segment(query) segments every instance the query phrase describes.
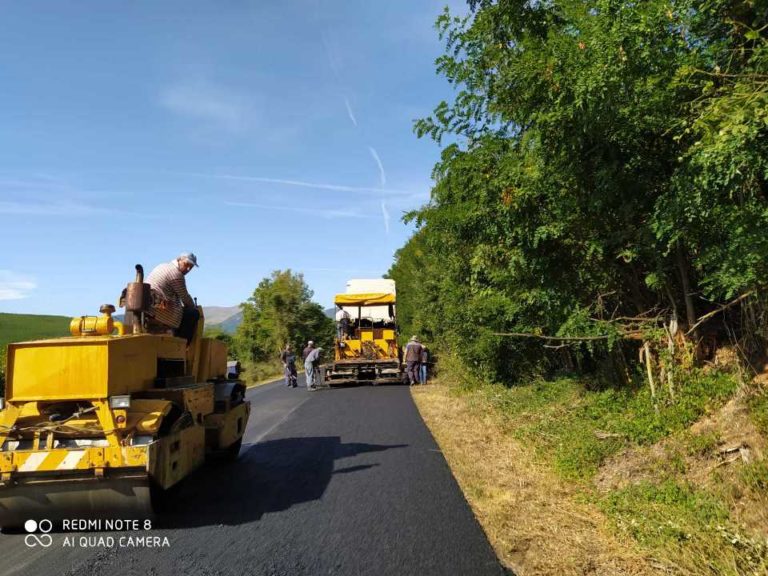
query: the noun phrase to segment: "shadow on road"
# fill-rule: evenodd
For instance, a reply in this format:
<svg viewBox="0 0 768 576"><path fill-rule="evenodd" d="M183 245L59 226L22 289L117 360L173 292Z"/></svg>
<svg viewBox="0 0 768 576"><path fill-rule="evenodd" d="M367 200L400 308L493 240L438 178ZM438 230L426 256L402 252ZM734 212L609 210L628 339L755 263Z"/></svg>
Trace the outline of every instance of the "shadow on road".
<svg viewBox="0 0 768 576"><path fill-rule="evenodd" d="M180 528L211 525L234 525L256 521L265 513L285 510L296 504L320 499L334 474L350 474L371 468L379 464L353 465L334 470L334 461L363 454L404 447L408 444L384 445L360 443L341 443L339 436L323 437L291 438L267 441L253 445L243 445L238 462L208 465L185 480L175 493L167 497L157 524L165 528Z"/></svg>

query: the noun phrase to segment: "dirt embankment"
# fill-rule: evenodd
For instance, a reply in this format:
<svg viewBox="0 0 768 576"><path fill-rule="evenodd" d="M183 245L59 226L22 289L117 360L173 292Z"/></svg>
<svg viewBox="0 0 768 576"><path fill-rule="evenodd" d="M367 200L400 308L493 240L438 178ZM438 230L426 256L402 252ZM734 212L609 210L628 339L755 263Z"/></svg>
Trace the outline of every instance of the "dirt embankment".
<svg viewBox="0 0 768 576"><path fill-rule="evenodd" d="M464 493L502 562L519 576L542 575L641 575L652 574L703 575L755 575L768 573L768 445L762 424L756 425L750 394L762 394L760 387L744 387L690 425L647 445L635 444L617 434L606 434L606 440L619 442L617 450L603 460L594 471L571 479L552 465L557 460L541 449L560 452L566 443L577 445L568 433L554 434L552 426L529 427L526 435L515 434L536 418L567 418L566 408L558 403L555 411L544 399L534 408L503 413L489 401L489 390L468 391L437 384L412 390L417 406L444 453ZM592 450L593 443L578 444Z"/></svg>
<svg viewBox="0 0 768 576"><path fill-rule="evenodd" d="M463 491L502 562L520 576L539 575L579 575L612 576L661 574L665 572L642 556L629 541L616 538L604 516L592 506L580 500L578 493L534 458L530 450L505 434L499 418L491 412L474 409L468 397L454 397L446 386L434 385L414 389L413 395L421 413L444 453Z"/></svg>
<svg viewBox="0 0 768 576"><path fill-rule="evenodd" d="M610 458L600 469L593 482L600 493L606 493L646 482L655 482L673 469L678 480L719 495L728 508L734 521L751 533L768 535L768 493L750 486L749 478L744 478L745 466L762 462L768 452L768 443L750 417L745 395L743 390L720 409L696 422L685 434L667 438L651 446L630 448Z"/></svg>

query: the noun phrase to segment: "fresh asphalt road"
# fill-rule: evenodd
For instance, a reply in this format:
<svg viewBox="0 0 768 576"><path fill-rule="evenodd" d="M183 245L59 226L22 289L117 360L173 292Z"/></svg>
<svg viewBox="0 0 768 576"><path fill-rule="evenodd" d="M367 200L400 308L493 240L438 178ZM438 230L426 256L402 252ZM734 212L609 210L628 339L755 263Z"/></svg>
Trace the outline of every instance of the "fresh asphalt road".
<svg viewBox="0 0 768 576"><path fill-rule="evenodd" d="M238 462L232 464L208 465L184 481L170 511L161 517L150 532L53 534L50 548L26 546L24 535L0 535L0 576L9 575L207 575L494 575L505 574L412 400L407 386L350 387L308 391L301 385L294 390L276 382L249 390L252 412ZM119 547L119 536L156 536L169 539L167 548ZM73 547L64 547L64 537L74 537ZM116 537L114 546L98 537Z"/></svg>

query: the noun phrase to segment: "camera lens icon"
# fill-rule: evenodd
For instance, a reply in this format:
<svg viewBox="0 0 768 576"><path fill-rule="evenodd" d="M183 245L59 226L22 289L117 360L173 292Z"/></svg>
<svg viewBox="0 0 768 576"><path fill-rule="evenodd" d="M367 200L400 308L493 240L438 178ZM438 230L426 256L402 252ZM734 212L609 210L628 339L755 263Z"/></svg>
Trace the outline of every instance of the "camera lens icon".
<svg viewBox="0 0 768 576"><path fill-rule="evenodd" d="M29 547L35 547L39 545L46 548L52 545L53 541L52 537L48 533L52 531L53 526L51 521L47 519L37 521L33 519L29 519L24 524L24 528L27 533L25 537L25 544ZM39 537L37 534L38 530L42 533Z"/></svg>

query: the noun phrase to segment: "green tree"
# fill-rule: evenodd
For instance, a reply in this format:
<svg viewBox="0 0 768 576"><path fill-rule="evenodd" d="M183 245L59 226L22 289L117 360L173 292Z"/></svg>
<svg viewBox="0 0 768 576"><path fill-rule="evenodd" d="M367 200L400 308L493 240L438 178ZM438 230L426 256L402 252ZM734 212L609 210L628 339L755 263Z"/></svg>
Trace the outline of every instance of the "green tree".
<svg viewBox="0 0 768 576"><path fill-rule="evenodd" d="M399 283L401 322L416 329L427 326L437 339L492 378L513 379L567 360L562 349L547 349L533 339L500 339L494 332L606 337L569 346L571 360L607 357L635 318L668 317L675 311L689 328L706 312L735 295L768 284L768 196L765 191L768 66L766 3L731 0L591 0L470 0L470 16L456 19L446 10L436 25L447 46L436 67L456 89L453 101L440 103L430 117L415 122L417 135L429 136L444 146L429 204L406 217L417 222L418 232L398 254L390 274Z"/></svg>
<svg viewBox="0 0 768 576"><path fill-rule="evenodd" d="M237 351L234 346L235 340L233 335L223 331L221 328L217 327L212 329L206 328L205 333L205 337L215 339L221 341L227 346L230 356L234 357L237 355Z"/></svg>
<svg viewBox="0 0 768 576"><path fill-rule="evenodd" d="M280 271L273 271L270 277L261 281L248 301L242 304L243 319L235 335L235 344L240 358L256 362L271 361L275 359L286 343L290 343L299 351L307 341L311 339L328 350L332 342L334 327L333 321L326 317L321 306L311 301L312 293L300 273L294 273L290 270Z"/></svg>

